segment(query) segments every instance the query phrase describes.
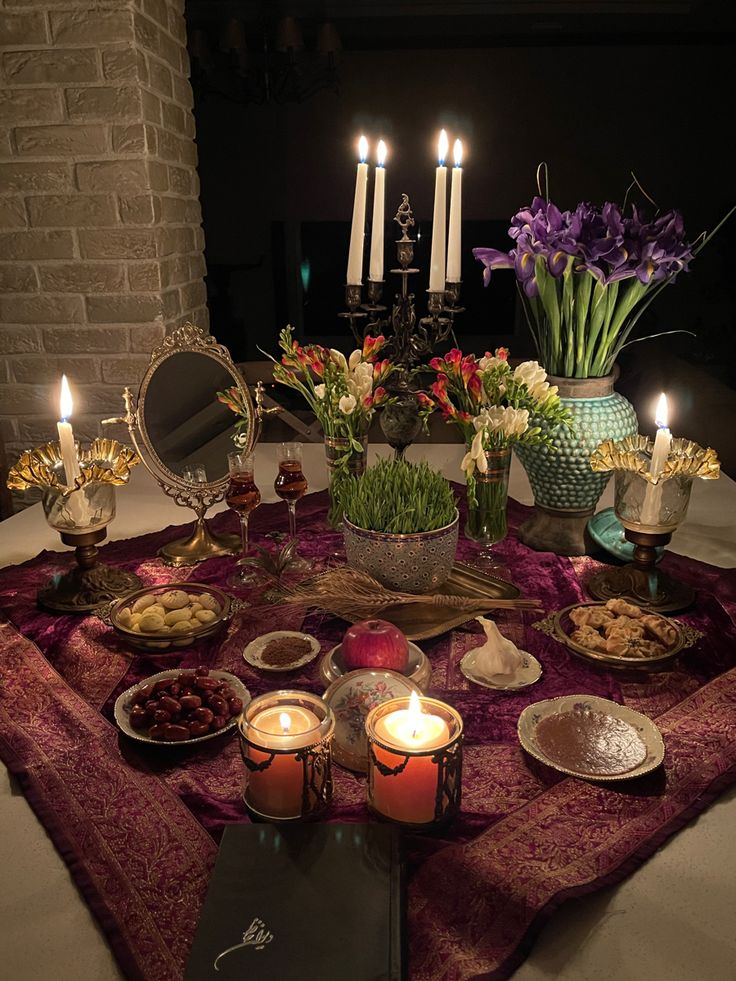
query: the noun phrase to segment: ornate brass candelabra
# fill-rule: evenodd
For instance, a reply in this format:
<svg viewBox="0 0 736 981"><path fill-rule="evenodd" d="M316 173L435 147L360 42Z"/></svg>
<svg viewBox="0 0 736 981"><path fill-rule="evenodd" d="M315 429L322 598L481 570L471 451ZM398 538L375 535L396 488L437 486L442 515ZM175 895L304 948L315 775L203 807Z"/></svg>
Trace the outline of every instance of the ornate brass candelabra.
<svg viewBox="0 0 736 981"><path fill-rule="evenodd" d="M400 456L417 435L421 425L414 391L411 386L412 369L432 357L439 346L450 338L457 345L454 333L454 317L465 309L459 306L461 282L446 283L443 291L428 290L427 315L418 320L414 293L409 291L409 278L421 271L412 266L416 241L409 236L409 230L414 227L415 221L408 196L405 192L393 221L399 226L402 235L396 242L399 267L390 270L391 274L401 276L400 290L396 292L390 311L382 302L384 281L369 280L367 287L368 303L362 303L362 284L346 284L345 291L346 311L338 315L349 320L351 331L361 347L366 336L383 334L388 339L384 354L402 369L394 375L390 391L398 400L381 413L381 424L389 443Z"/></svg>

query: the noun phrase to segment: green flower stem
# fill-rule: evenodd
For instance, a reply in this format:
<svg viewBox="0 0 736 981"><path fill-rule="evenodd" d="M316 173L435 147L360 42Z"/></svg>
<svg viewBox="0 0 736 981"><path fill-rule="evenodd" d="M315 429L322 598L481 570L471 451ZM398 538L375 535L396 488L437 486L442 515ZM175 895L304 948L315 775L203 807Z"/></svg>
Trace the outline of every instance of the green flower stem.
<svg viewBox="0 0 736 981"><path fill-rule="evenodd" d="M476 473L474 481L474 504L469 497L466 536L477 543L491 545L504 539L507 533L507 516L508 486L511 452L509 448L498 452L487 453L488 469L485 474Z"/></svg>
<svg viewBox="0 0 736 981"><path fill-rule="evenodd" d="M563 275L563 320L565 325L566 345L565 376L571 376L574 370L575 344L575 335L573 323L574 299L574 282L572 270L573 258L570 257L565 271Z"/></svg>

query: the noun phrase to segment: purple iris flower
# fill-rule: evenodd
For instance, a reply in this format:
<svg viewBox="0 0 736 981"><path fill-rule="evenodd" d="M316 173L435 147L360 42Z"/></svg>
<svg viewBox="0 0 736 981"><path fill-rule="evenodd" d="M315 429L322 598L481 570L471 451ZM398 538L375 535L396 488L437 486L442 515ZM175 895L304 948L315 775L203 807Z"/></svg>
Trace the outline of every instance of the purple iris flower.
<svg viewBox="0 0 736 981"><path fill-rule="evenodd" d="M489 284L491 269L514 268L517 279L529 296L538 295L534 262L539 255L545 256L548 272L558 279L567 268L569 255L575 258L574 271L581 272L587 270L604 285L636 277L644 284L666 280L687 269L692 255L691 246L685 241L682 215L673 209L649 222L634 205L626 218L617 204L607 201L601 208L587 202L580 202L574 211L562 211L553 203L536 196L512 218L509 234L515 246L507 253L494 249L475 248L473 255L484 264L484 283Z"/></svg>

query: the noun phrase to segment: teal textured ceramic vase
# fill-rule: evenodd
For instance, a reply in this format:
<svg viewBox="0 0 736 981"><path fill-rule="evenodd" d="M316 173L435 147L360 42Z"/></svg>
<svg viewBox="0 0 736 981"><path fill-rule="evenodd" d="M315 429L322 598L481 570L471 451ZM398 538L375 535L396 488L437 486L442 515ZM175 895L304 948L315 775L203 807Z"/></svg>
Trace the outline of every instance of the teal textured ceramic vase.
<svg viewBox="0 0 736 981"><path fill-rule="evenodd" d="M588 551L588 541L585 528L610 478L610 474L592 472L590 465L591 454L601 442L608 438L619 440L638 431L638 422L633 406L622 396L612 390L617 373L600 378L576 379L548 376L549 383L558 386L561 401L573 414L573 428L558 427L554 435L554 447L516 445L515 450L528 475L535 499L535 510L531 518L520 527L519 536L524 543L535 549L565 555L581 555ZM546 425L540 420L534 420L534 425Z"/></svg>

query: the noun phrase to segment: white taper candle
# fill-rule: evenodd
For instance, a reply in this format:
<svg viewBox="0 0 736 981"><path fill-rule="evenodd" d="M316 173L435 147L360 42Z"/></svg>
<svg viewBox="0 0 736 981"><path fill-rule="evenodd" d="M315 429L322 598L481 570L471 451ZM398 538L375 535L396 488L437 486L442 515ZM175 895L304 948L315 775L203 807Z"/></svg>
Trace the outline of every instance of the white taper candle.
<svg viewBox="0 0 736 981"><path fill-rule="evenodd" d="M73 487L76 479L81 473L77 456L72 426L67 420L72 413L73 405L71 393L66 376L62 374L60 401L60 413L61 419L57 424L57 428L63 465L65 473L66 486Z"/></svg>
<svg viewBox="0 0 736 981"><path fill-rule="evenodd" d="M444 292L445 286L446 234L446 184L447 170L444 163L448 147L448 138L444 128L440 134L438 145L438 156L439 162L436 173L430 266L429 292Z"/></svg>
<svg viewBox="0 0 736 981"><path fill-rule="evenodd" d="M347 272L347 285L362 285L362 275L367 187L368 164L366 162L368 147L365 136L361 136L359 143L359 162L357 166L356 181Z"/></svg>
<svg viewBox="0 0 736 981"><path fill-rule="evenodd" d="M451 188L446 278L447 282L456 283L461 282L461 225L462 203L462 140L456 139L454 146L454 166L452 171Z"/></svg>
<svg viewBox="0 0 736 981"><path fill-rule="evenodd" d="M668 408L666 396L662 393L658 401L655 417L658 428L655 438L650 467L650 476L657 481L667 461L671 447L672 435L668 427ZM647 525L658 525L661 505L662 486L658 483L647 483L640 519L641 523Z"/></svg>
<svg viewBox="0 0 736 981"><path fill-rule="evenodd" d="M375 282L383 281L384 259L384 222L385 200L385 171L386 145L384 141L380 139L377 150L377 165L375 171L375 179L370 257L369 264L369 279Z"/></svg>

